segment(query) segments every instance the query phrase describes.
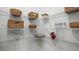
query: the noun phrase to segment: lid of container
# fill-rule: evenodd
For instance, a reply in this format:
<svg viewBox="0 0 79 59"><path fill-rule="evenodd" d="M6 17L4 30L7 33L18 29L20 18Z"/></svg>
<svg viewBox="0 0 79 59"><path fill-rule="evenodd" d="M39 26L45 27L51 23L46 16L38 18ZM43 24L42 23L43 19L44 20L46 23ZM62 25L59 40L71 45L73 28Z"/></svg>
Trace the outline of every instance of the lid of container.
<svg viewBox="0 0 79 59"><path fill-rule="evenodd" d="M14 16L21 16L22 15L22 11L18 9L10 9L10 14Z"/></svg>

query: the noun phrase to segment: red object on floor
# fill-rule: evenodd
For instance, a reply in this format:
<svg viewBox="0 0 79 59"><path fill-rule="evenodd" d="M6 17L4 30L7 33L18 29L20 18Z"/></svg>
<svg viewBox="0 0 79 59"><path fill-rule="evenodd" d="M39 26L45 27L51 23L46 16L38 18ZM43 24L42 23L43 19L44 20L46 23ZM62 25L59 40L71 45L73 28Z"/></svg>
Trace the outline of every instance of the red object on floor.
<svg viewBox="0 0 79 59"><path fill-rule="evenodd" d="M53 31L51 34L51 38L54 40L56 37L55 33Z"/></svg>

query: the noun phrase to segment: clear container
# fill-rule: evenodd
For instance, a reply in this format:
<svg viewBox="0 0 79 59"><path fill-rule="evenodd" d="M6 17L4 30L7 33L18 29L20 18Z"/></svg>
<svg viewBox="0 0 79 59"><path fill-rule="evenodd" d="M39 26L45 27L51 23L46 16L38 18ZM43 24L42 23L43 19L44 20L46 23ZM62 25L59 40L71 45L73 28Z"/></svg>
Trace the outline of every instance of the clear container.
<svg viewBox="0 0 79 59"><path fill-rule="evenodd" d="M49 15L47 14L42 14L42 18L43 22L44 25L48 23L49 19Z"/></svg>
<svg viewBox="0 0 79 59"><path fill-rule="evenodd" d="M10 20L21 21L22 21L22 16L17 17L12 15L10 15L9 18Z"/></svg>
<svg viewBox="0 0 79 59"><path fill-rule="evenodd" d="M75 12L75 13L68 14L69 23L74 22L79 22L79 12Z"/></svg>

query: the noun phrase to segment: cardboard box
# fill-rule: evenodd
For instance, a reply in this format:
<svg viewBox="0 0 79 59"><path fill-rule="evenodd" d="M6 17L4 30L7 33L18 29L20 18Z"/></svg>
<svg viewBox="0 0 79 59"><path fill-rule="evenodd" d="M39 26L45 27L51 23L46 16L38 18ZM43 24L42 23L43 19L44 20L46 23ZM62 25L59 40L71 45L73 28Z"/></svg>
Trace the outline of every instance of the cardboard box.
<svg viewBox="0 0 79 59"><path fill-rule="evenodd" d="M37 19L39 15L37 14L39 13L34 12L30 12L28 15L29 19Z"/></svg>
<svg viewBox="0 0 79 59"><path fill-rule="evenodd" d="M65 7L64 9L65 13L70 14L71 13L78 12L79 11L79 7Z"/></svg>
<svg viewBox="0 0 79 59"><path fill-rule="evenodd" d="M71 22L73 23L69 23L70 28L79 28L79 22Z"/></svg>
<svg viewBox="0 0 79 59"><path fill-rule="evenodd" d="M24 28L24 21L20 21L8 20L8 28L11 29L17 28L20 29Z"/></svg>
<svg viewBox="0 0 79 59"><path fill-rule="evenodd" d="M29 25L29 28L37 28L37 25Z"/></svg>
<svg viewBox="0 0 79 59"><path fill-rule="evenodd" d="M14 16L21 16L22 14L21 10L17 9L10 9L10 14Z"/></svg>

